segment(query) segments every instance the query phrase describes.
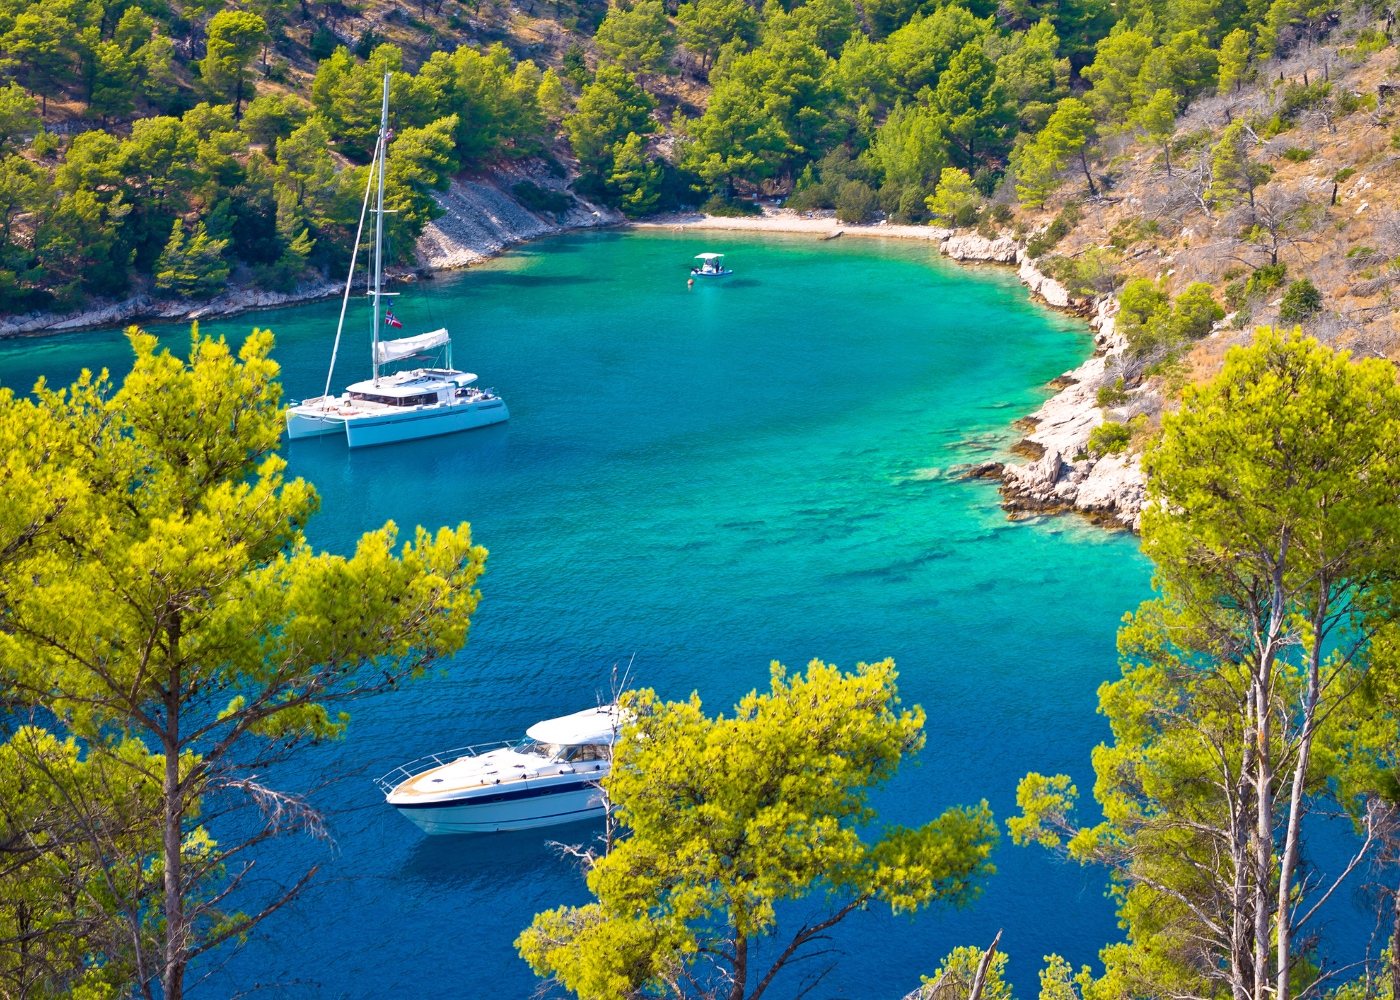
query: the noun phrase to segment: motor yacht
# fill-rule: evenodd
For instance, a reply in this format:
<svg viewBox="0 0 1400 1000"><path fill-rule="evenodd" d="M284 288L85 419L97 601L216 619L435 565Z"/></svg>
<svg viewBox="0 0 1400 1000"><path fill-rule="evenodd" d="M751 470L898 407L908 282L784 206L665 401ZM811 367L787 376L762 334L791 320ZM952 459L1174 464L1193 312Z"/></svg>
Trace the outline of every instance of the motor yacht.
<svg viewBox="0 0 1400 1000"><path fill-rule="evenodd" d="M602 817L607 806L599 782L610 773L613 744L621 727L617 706L604 706L537 723L526 730L525 740L478 745L434 754L401 766L376 780L388 803L427 834L434 835L522 830Z"/></svg>
<svg viewBox="0 0 1400 1000"><path fill-rule="evenodd" d="M384 291L383 216L386 168L388 143L393 136L387 124L391 74L384 74L380 130L369 169L361 215L354 242L330 364L323 395L290 404L285 413L288 435L293 440L343 433L350 448L387 444L467 430L508 420L508 407L492 390L474 387L477 375L453 368L450 339L446 328L384 342L379 338L381 311L387 328L401 328L403 324L382 303L396 294ZM372 211L376 218L371 268L371 379L349 385L340 396L330 394L366 215ZM377 180L379 198L371 211L370 195Z"/></svg>

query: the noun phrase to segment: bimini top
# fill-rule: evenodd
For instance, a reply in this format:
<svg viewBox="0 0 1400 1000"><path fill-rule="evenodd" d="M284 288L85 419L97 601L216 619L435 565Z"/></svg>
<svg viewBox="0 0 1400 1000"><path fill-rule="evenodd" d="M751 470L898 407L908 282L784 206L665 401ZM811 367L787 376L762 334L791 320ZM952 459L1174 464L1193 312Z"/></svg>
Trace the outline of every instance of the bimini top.
<svg viewBox="0 0 1400 1000"><path fill-rule="evenodd" d="M696 259L710 260L723 258L724 254L706 252L696 255Z"/></svg>
<svg viewBox="0 0 1400 1000"><path fill-rule="evenodd" d="M418 353L450 343L450 338L445 328L434 331L400 339L379 342L377 346L377 363L383 364L413 356Z"/></svg>
<svg viewBox="0 0 1400 1000"><path fill-rule="evenodd" d="M539 742L572 746L587 744L612 744L624 720L619 718L617 705L609 705L586 710L562 717L541 721L527 729L526 736Z"/></svg>

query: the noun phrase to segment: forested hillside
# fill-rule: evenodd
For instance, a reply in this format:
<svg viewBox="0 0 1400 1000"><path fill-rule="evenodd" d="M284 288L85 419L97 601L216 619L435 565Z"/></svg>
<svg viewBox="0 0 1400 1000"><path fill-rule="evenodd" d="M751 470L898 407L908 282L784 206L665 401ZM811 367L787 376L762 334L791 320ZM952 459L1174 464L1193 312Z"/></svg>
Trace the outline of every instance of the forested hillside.
<svg viewBox="0 0 1400 1000"><path fill-rule="evenodd" d="M1204 211L1254 200L1270 173L1259 147L1307 114L1325 113L1330 127L1350 113L1377 111L1375 94L1351 94L1324 81L1274 81L1285 59L1330 40L1354 64L1389 50L1392 15L1353 0L1105 0L940 2L824 0L756 7L745 0L623 0L612 5L425 0L413 6L269 1L239 5L161 0L12 0L0 7L0 50L9 87L0 91L1 312L71 307L144 289L166 296L208 297L231 281L287 290L313 268L344 268L377 121L381 75L393 72L394 139L389 157L392 253L404 262L452 175L514 157L540 156L581 195L634 216L690 205L720 214L752 211L747 194L789 195L791 208L835 208L843 220L945 221L1025 233L1044 227L1038 212L1068 191L1090 205L1108 195L1134 138L1157 148L1164 174L1198 169L1197 202ZM1256 94L1222 136L1182 132L1177 118L1203 99ZM562 212L570 196L525 183L513 193L536 212ZM1050 232L1052 244L1081 214L1073 205ZM1201 146L1203 170L1178 161Z"/></svg>

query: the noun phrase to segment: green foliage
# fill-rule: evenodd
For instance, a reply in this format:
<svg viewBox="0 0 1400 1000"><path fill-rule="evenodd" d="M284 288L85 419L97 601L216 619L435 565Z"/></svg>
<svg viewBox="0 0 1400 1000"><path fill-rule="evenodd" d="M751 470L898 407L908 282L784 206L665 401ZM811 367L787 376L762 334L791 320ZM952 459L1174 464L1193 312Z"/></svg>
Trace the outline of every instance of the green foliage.
<svg viewBox="0 0 1400 1000"><path fill-rule="evenodd" d="M564 192L540 187L529 181L523 181L513 185L512 192L517 200L527 208L535 212L546 212L557 216L566 212L575 204L574 197Z"/></svg>
<svg viewBox="0 0 1400 1000"><path fill-rule="evenodd" d="M319 25L313 33L309 41L309 53L314 60L321 62L331 57L335 51L341 44L340 38L325 25Z"/></svg>
<svg viewBox="0 0 1400 1000"><path fill-rule="evenodd" d="M453 136L458 127L458 119L453 115L436 121L422 128L408 128L401 131L390 145L386 176L385 207L396 213L386 225L399 260L412 260L414 242L428 222L441 216L442 210L432 193L448 190L452 175L458 171Z"/></svg>
<svg viewBox="0 0 1400 1000"><path fill-rule="evenodd" d="M947 149L941 118L936 110L926 105L917 104L905 105L902 100L897 102L872 139L867 155L868 161L882 177L885 185L892 185L901 190L912 190L920 200L936 185L948 162Z"/></svg>
<svg viewBox="0 0 1400 1000"><path fill-rule="evenodd" d="M1072 202L1065 205L1057 215L1045 229L1031 238L1027 244L1027 255L1032 259L1037 259L1045 255L1067 235L1079 221L1080 217L1077 205Z"/></svg>
<svg viewBox="0 0 1400 1000"><path fill-rule="evenodd" d="M681 39L690 50L701 56L703 65L708 68L724 46L736 42L747 47L758 40L758 17L752 6L745 0L693 0L679 6L676 17Z"/></svg>
<svg viewBox="0 0 1400 1000"><path fill-rule="evenodd" d="M211 97L231 100L235 117L239 116L245 92L251 92L251 82L247 72L248 65L266 36L267 26L265 21L257 15L246 11L224 10L217 13L210 21L207 32L207 54L200 64L200 82Z"/></svg>
<svg viewBox="0 0 1400 1000"><path fill-rule="evenodd" d="M276 160L276 146L278 142L289 137L295 130L305 124L310 110L304 102L292 95L269 95L260 95L249 102L242 119L242 128L251 142L262 144L266 146L272 159Z"/></svg>
<svg viewBox="0 0 1400 1000"><path fill-rule="evenodd" d="M1059 58L1060 41L1051 19L1047 18L1037 22L1025 32L1013 32L1007 42L1007 50L997 58L997 80L1001 87L1008 105L1015 110L1021 131L1035 133L1042 129L1059 101L1069 95L1070 62L1068 58Z"/></svg>
<svg viewBox="0 0 1400 1000"><path fill-rule="evenodd" d="M320 502L308 483L284 480L278 448L284 423L270 333L256 330L234 357L227 344L193 336L188 363L158 350L155 338L131 329L136 364L119 389L85 372L67 392L41 386L33 399L0 392L0 450L7 458L0 491L0 607L12 628L0 635L0 664L10 704L44 719L55 740L45 752L74 781L115 781L94 800L77 801L15 788L23 773L0 765L0 795L9 817L48 811L64 822L48 828L102 834L29 842L31 870L66 879L75 892L54 894L54 907L91 900L76 946L97 945L90 968L123 981L115 995L150 992L180 996L190 962L203 951L245 935L288 891L243 885L249 916L219 904L239 869L224 862L276 834L316 829L317 817L304 806L259 820L269 765L314 742L338 738L349 720L336 705L422 675L429 664L455 654L465 640L486 552L472 545L467 525L433 535L421 529L400 549L393 524L363 535L350 556L316 552L301 533ZM250 812L216 841L202 824L205 800L215 795L220 813L246 807ZM98 869L105 875L84 886L78 880ZM0 755L28 749L13 739ZM284 804L301 796L273 790ZM134 970L137 943L145 960Z"/></svg>
<svg viewBox="0 0 1400 1000"><path fill-rule="evenodd" d="M1051 192L1059 186L1061 173L1074 163L1082 170L1093 194L1094 189L1088 161L1096 126L1090 107L1078 98L1063 98L1042 130L1033 140L1022 145L1012 157L1017 176L1016 191L1021 204L1033 208L1041 207ZM1049 245L1056 243L1066 233L1060 233ZM1044 250L1031 255L1039 256Z"/></svg>
<svg viewBox="0 0 1400 1000"><path fill-rule="evenodd" d="M969 44L980 45L993 30L992 17L980 20L964 7L957 4L949 4L938 8L929 16L919 14L890 36L888 43L888 60L897 85L906 98L914 97L925 87L936 88L944 72L951 64L954 56L963 51Z"/></svg>
<svg viewBox="0 0 1400 1000"><path fill-rule="evenodd" d="M1111 248L1092 247L1072 257L1056 255L1042 255L1037 259L1036 268L1057 281L1073 295L1090 297L1111 292L1118 284L1118 267L1121 262L1121 256Z"/></svg>
<svg viewBox="0 0 1400 1000"><path fill-rule="evenodd" d="M1100 386L1096 394L1096 405L1101 408L1109 408L1118 406L1127 401L1129 397L1124 385L1124 378L1120 376L1110 385Z"/></svg>
<svg viewBox="0 0 1400 1000"><path fill-rule="evenodd" d="M1218 93L1223 96L1233 91L1238 91L1249 75L1250 47L1250 35L1246 29L1238 28L1229 33L1221 42L1217 83Z"/></svg>
<svg viewBox="0 0 1400 1000"><path fill-rule="evenodd" d="M601 172L612 161L613 147L631 134L648 135L655 129L649 115L657 102L638 86L634 76L618 66L605 66L598 71L596 81L584 88L574 113L564 119L563 124L568 133L574 153L585 171Z"/></svg>
<svg viewBox="0 0 1400 1000"><path fill-rule="evenodd" d="M968 208L975 209L980 201L980 197L966 171L959 168L943 168L935 193L928 197L926 207L932 215L945 219L954 220Z"/></svg>
<svg viewBox="0 0 1400 1000"><path fill-rule="evenodd" d="M1107 455L1120 453L1126 450L1131 440L1131 432L1126 425L1111 421L1105 421L1091 431L1088 443L1088 450L1093 454L1100 457Z"/></svg>
<svg viewBox="0 0 1400 1000"><path fill-rule="evenodd" d="M648 156L644 141L635 133L630 133L624 141L615 147L613 161L606 179L606 187L614 202L629 218L641 217L654 211L660 199L663 174L661 165Z"/></svg>
<svg viewBox="0 0 1400 1000"><path fill-rule="evenodd" d="M983 159L1002 151L1015 118L1014 110L997 79L996 65L977 43L969 43L953 56L933 92L932 105L939 113L943 129L951 145L959 154L964 166L973 171Z"/></svg>
<svg viewBox="0 0 1400 1000"><path fill-rule="evenodd" d="M158 289L185 297L197 295L208 296L222 290L230 270L221 255L228 241L212 239L208 236L204 223L198 223L193 233L186 239L182 222L177 219L173 225L171 235L154 269L155 284Z"/></svg>
<svg viewBox="0 0 1400 1000"><path fill-rule="evenodd" d="M934 975L921 977L923 986L918 995L918 1000L970 1000L977 973L986 951L976 946L960 946L944 957ZM1006 952L999 950L992 955L988 964L980 996L986 1000L1012 1000L1011 986L1004 979L1006 966L1009 957Z"/></svg>
<svg viewBox="0 0 1400 1000"><path fill-rule="evenodd" d="M1309 279L1305 277L1290 283L1284 294L1279 311L1280 318L1286 321L1295 322L1309 319L1322 309L1322 295Z"/></svg>
<svg viewBox="0 0 1400 1000"><path fill-rule="evenodd" d="M39 131L42 127L38 113L37 102L27 95L18 84L13 82L0 90L0 155L14 151L25 136Z"/></svg>
<svg viewBox="0 0 1400 1000"><path fill-rule="evenodd" d="M1149 139L1162 150L1169 176L1171 169L1171 141L1174 134L1177 108L1177 96L1171 89L1161 88L1135 113L1136 123L1146 132Z"/></svg>
<svg viewBox="0 0 1400 1000"><path fill-rule="evenodd" d="M837 218L843 222L851 224L864 224L873 221L879 209L879 201L874 192L865 182L858 180L850 180L841 186L835 200Z"/></svg>
<svg viewBox="0 0 1400 1000"><path fill-rule="evenodd" d="M814 660L803 675L792 677L774 663L770 694L749 693L730 716L707 717L695 695L689 702L663 702L651 691L629 693L623 701L633 714L616 747L614 768L604 784L624 834L588 870L587 884L597 902L539 913L515 944L532 969L580 997L620 999L663 990L684 978L700 993L719 986L738 995L780 973L816 932L801 930L786 955L755 947L778 930L778 907L805 898L824 901L833 913L824 927L876 903L905 914L939 903L961 906L972 902L991 867L987 860L997 837L987 806L956 807L917 829L886 825L871 842L861 834L876 818L868 793L893 777L902 759L922 746L923 711L897 708L894 664L887 660L847 674ZM759 956L774 963L765 973Z"/></svg>
<svg viewBox="0 0 1400 1000"><path fill-rule="evenodd" d="M669 64L676 44L676 38L661 0L640 0L625 7L618 5L610 7L608 14L598 29L594 40L608 60L633 73L655 73L663 71Z"/></svg>
<svg viewBox="0 0 1400 1000"><path fill-rule="evenodd" d="M1315 150L1296 147L1290 147L1283 152L1282 157L1290 162L1297 163L1305 162L1315 155Z"/></svg>
<svg viewBox="0 0 1400 1000"><path fill-rule="evenodd" d="M1235 121L1226 127L1219 142L1211 149L1211 162L1212 182L1209 195L1218 205L1227 206L1246 200L1253 205L1255 188L1267 181L1269 174L1268 168L1253 161L1250 156L1248 136L1243 122Z"/></svg>

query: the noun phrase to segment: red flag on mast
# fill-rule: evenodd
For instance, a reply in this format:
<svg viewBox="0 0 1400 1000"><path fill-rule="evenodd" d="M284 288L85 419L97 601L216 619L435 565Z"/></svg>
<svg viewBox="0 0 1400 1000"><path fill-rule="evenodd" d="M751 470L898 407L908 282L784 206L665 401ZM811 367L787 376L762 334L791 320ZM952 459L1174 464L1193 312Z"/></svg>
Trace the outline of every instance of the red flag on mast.
<svg viewBox="0 0 1400 1000"><path fill-rule="evenodd" d="M385 322L386 326L396 328L401 328L402 324L392 313L390 310L386 310L385 317Z"/></svg>

